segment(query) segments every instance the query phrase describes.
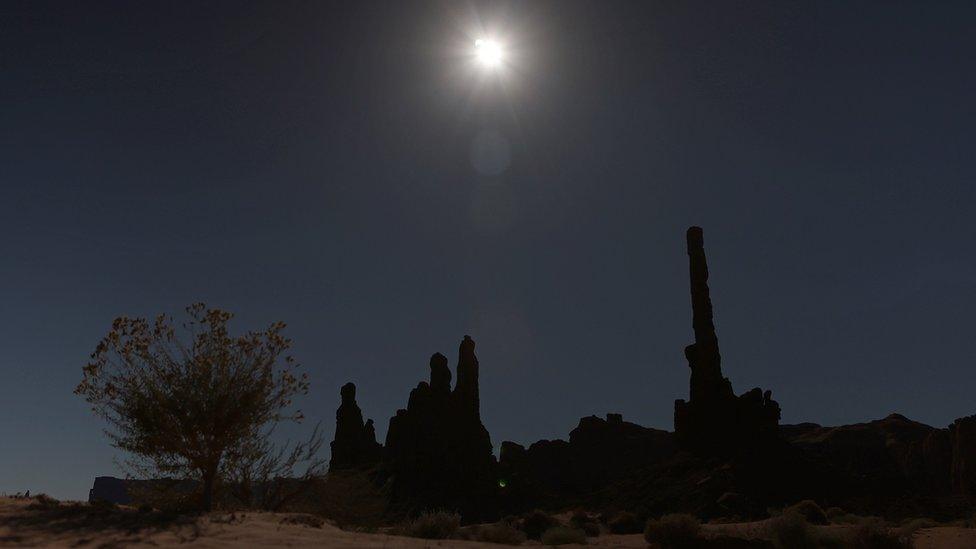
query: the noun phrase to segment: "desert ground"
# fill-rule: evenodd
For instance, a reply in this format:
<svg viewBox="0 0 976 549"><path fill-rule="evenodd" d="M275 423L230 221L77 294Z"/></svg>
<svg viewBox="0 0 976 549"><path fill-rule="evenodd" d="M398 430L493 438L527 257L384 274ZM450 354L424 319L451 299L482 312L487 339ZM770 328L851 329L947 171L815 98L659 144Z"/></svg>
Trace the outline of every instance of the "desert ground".
<svg viewBox="0 0 976 549"><path fill-rule="evenodd" d="M490 543L454 540L428 540L377 533L365 533L345 531L311 515L254 512L236 513L215 513L197 518L159 517L129 509L99 509L85 504L67 503L51 506L40 506L32 499L0 498L0 547L147 547L188 546L206 548L241 547L377 548L396 549L444 547L500 547ZM916 548L970 549L976 547L976 529L953 527L936 527L919 530L916 539ZM763 530L763 521L751 523L704 525L707 535L733 534L739 537L759 537ZM645 548L647 544L641 535L608 535L588 539L589 547ZM840 525L823 528L846 528ZM531 541L524 545L540 545Z"/></svg>

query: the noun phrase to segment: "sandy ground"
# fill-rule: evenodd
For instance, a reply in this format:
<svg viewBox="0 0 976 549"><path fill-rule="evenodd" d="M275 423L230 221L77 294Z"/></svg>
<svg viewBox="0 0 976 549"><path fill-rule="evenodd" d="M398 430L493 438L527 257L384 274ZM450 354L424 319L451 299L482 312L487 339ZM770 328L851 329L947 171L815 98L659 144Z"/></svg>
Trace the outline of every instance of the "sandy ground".
<svg viewBox="0 0 976 549"><path fill-rule="evenodd" d="M450 547L474 548L504 547L488 543L447 540L425 540L388 535L347 532L325 523L319 527L290 523L290 519L302 519L301 515L266 513L216 514L191 521L159 523L133 511L102 521L88 514L88 506L75 507L65 504L53 509L27 509L30 500L0 499L0 547L144 547L189 546L197 548L266 547L323 548L379 548L394 549ZM916 538L918 549L976 549L976 529L939 527L921 530ZM589 539L588 547L647 548L641 535L606 535ZM707 533L733 533L745 537L758 536L764 526L760 523L752 523L704 526Z"/></svg>

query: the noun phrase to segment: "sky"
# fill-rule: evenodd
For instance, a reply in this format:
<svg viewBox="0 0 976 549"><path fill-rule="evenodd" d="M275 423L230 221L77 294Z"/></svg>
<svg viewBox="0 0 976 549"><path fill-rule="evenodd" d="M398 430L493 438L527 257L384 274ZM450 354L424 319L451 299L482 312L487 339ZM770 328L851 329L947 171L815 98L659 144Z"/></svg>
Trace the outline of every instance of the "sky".
<svg viewBox="0 0 976 549"><path fill-rule="evenodd" d="M84 500L95 476L119 474L103 424L73 392L89 355L116 316L175 314L198 300L233 312L240 332L283 320L312 388L299 404L308 420L281 435L299 438L319 420L331 440L341 384L354 381L363 413L376 421L379 438L439 350L454 362L464 334L475 338L481 366L481 412L494 444L566 437L581 416L618 412L641 425L671 429L674 398L687 398L689 372L681 351L693 339L684 234L689 225L703 226L724 370L738 393L757 385L772 390L787 423L843 424L877 419L894 412L940 427L975 411L976 349L971 310L976 306L976 153L976 46L972 32L976 8L971 2L458 2L0 2L0 322L0 492L30 491ZM504 44L506 66L489 72L472 62L473 41L486 36Z"/></svg>

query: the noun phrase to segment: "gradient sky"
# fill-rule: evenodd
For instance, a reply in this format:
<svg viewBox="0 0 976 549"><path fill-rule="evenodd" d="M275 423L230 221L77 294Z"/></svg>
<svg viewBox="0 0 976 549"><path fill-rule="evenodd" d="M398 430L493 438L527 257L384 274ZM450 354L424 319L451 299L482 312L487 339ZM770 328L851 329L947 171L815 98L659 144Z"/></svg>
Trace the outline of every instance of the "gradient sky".
<svg viewBox="0 0 976 549"><path fill-rule="evenodd" d="M442 351L454 361L463 334L473 335L481 363L482 413L494 443L565 437L581 416L613 411L644 425L671 429L673 400L687 396L688 371L681 349L692 340L684 231L691 224L703 225L724 368L738 393L757 385L772 389L787 422L847 423L880 418L894 411L937 426L976 412L976 339L971 311L976 305L975 4L942 2L357 2L344 5L319 2L32 2L0 2L0 381L0 492L30 491L84 499L95 475L118 474L102 423L72 391L90 352L115 316L175 313L196 300L236 312L240 330L284 319L313 386L302 407L311 422L322 420L331 439L341 383L355 381L360 405L384 437L389 418L427 372L430 353ZM472 69L469 50L481 29L506 41L512 66L489 77Z"/></svg>

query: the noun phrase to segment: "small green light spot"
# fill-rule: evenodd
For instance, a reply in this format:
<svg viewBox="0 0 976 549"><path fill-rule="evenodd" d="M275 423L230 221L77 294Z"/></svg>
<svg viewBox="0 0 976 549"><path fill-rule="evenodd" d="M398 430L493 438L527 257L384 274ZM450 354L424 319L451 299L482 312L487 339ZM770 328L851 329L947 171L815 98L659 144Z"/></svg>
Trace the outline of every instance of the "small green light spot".
<svg viewBox="0 0 976 549"><path fill-rule="evenodd" d="M507 481L504 479L499 479L498 484L499 487L501 488L505 488L507 485Z"/></svg>

